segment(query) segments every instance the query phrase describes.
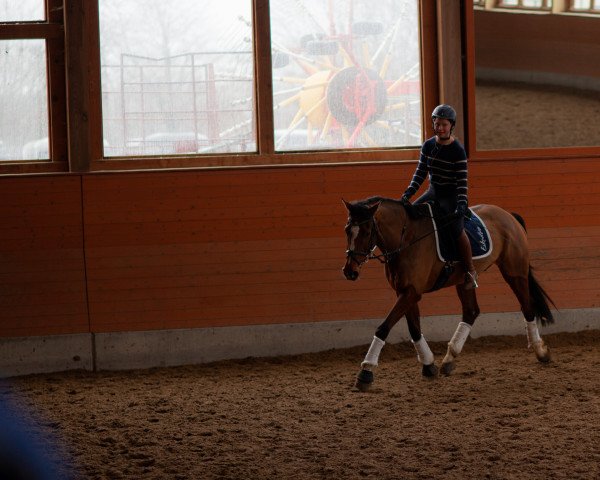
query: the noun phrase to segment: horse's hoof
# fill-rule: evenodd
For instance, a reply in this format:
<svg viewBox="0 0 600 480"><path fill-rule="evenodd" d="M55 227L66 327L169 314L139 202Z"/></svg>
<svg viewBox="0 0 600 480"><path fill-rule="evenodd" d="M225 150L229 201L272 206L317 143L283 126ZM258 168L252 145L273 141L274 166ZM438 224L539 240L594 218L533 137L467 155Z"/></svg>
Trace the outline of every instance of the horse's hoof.
<svg viewBox="0 0 600 480"><path fill-rule="evenodd" d="M371 386L374 380L374 375L372 371L363 369L357 375L355 383L355 387L362 392L366 392Z"/></svg>
<svg viewBox="0 0 600 480"><path fill-rule="evenodd" d="M433 363L429 365L423 365L422 370L422 375L425 377L429 378L433 378L437 376L438 374L438 367Z"/></svg>
<svg viewBox="0 0 600 480"><path fill-rule="evenodd" d="M452 373L455 368L455 363L453 362L448 362L446 363L442 363L441 370L441 374L448 376Z"/></svg>
<svg viewBox="0 0 600 480"><path fill-rule="evenodd" d="M544 352L538 355L536 351L536 356L539 362L542 363L550 363L551 361L551 357L549 348L546 346L544 346Z"/></svg>

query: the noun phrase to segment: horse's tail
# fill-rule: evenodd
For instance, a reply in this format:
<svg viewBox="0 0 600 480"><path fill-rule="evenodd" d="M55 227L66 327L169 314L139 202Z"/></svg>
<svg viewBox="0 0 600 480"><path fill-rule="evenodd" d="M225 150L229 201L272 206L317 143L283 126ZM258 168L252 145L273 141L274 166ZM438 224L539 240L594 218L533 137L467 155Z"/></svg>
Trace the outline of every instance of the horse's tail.
<svg viewBox="0 0 600 480"><path fill-rule="evenodd" d="M554 323L554 319L548 301L557 309L557 307L547 293L538 282L533 273L533 269L530 264L528 278L530 303L536 319L538 319L541 323L543 327Z"/></svg>
<svg viewBox="0 0 600 480"><path fill-rule="evenodd" d="M526 232L527 231L526 227L525 222L522 216L514 212L510 212L513 216L523 228Z"/></svg>
<svg viewBox="0 0 600 480"><path fill-rule="evenodd" d="M549 325L555 322L548 303L549 301L557 310L557 307L547 293L538 282L533 273L533 269L530 264L528 276L529 292L531 306L534 312L535 318L539 320L543 326ZM518 213L510 212L526 232L527 231L524 219Z"/></svg>

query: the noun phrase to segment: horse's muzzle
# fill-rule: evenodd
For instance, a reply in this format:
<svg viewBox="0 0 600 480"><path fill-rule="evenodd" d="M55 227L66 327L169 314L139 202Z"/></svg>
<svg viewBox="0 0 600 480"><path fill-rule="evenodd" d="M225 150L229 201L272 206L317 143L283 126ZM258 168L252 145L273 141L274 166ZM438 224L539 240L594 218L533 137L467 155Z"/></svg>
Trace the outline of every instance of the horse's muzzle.
<svg viewBox="0 0 600 480"><path fill-rule="evenodd" d="M343 272L346 279L354 281L358 279L359 273L358 271L352 268L350 264L346 264L343 269Z"/></svg>

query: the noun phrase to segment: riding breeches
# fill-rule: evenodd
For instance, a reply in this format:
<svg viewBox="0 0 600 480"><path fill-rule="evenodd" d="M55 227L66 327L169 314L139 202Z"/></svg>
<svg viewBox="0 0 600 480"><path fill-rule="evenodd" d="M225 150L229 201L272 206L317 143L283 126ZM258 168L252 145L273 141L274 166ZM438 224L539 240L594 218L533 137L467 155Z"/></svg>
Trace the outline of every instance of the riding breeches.
<svg viewBox="0 0 600 480"><path fill-rule="evenodd" d="M414 202L415 205L429 202L430 203L436 202L438 204L444 215L449 215L455 212L457 204L457 200L456 193L448 192L451 194L445 195L447 194L441 195L431 184L429 189ZM464 217L460 216L447 220L450 222L446 226L451 233L453 238L458 238L461 234L464 228Z"/></svg>

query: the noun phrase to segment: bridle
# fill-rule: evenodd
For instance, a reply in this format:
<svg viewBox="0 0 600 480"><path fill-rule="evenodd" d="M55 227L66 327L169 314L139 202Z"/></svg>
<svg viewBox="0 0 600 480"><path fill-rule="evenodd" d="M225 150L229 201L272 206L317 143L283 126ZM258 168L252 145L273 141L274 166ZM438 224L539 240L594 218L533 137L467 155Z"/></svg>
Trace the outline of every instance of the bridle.
<svg viewBox="0 0 600 480"><path fill-rule="evenodd" d="M350 219L348 226L353 227L360 226L365 224L371 222L372 226L369 241L368 251L359 251L350 249L346 250L346 257L357 263L359 268L370 259L375 258L373 252L377 247L376 242L379 231L373 215L371 217L365 220L357 222ZM363 257L363 259L359 261L358 256Z"/></svg>
<svg viewBox="0 0 600 480"><path fill-rule="evenodd" d="M359 222L354 222L350 221L348 225L352 227L355 226L360 226L370 222L372 225L369 241L368 251L346 250L346 257L349 258L358 264L358 267L360 267L371 259L375 259L383 263L388 263L391 257L398 253L402 250L412 245L412 243L404 247L402 245L407 226L407 220L405 220L402 230L400 241L400 247L394 251L384 252L378 255L372 254L377 247L377 237L381 238L380 231L373 215L369 218ZM364 257L360 261L357 256Z"/></svg>

